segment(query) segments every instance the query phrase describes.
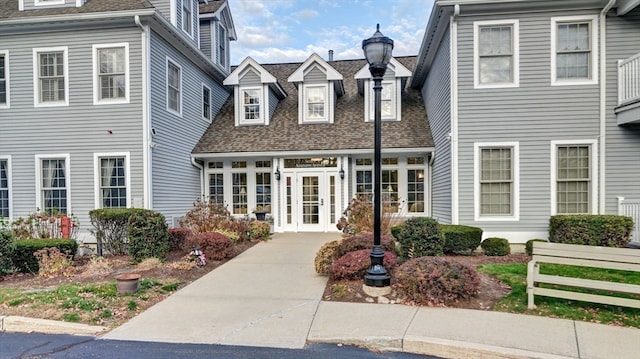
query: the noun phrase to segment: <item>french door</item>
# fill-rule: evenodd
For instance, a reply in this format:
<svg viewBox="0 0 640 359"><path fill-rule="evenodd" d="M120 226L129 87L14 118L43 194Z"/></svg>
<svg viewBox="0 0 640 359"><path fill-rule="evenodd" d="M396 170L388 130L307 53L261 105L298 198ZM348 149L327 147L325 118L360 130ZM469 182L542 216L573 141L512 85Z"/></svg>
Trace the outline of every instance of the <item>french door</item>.
<svg viewBox="0 0 640 359"><path fill-rule="evenodd" d="M285 230L291 231L310 232L322 232L335 230L335 220L337 204L336 191L336 176L328 174L324 172L299 172L285 175L286 184L285 199L286 206L285 223Z"/></svg>

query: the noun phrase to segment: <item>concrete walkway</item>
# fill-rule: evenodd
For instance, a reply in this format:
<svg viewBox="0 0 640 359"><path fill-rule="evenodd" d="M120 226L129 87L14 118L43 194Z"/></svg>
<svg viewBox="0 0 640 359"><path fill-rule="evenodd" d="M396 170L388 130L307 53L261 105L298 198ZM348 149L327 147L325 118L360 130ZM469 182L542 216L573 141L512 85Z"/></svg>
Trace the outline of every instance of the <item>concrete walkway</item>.
<svg viewBox="0 0 640 359"><path fill-rule="evenodd" d="M315 254L323 243L340 237L337 233L277 234L273 240L257 245L119 327L104 335L104 339L239 345L290 348L303 348L306 342L341 343L367 346L378 349L428 354L449 358L541 358L640 359L640 330L551 318L486 311L442 308L413 307L401 305L320 302L327 279L314 273L313 263Z"/></svg>

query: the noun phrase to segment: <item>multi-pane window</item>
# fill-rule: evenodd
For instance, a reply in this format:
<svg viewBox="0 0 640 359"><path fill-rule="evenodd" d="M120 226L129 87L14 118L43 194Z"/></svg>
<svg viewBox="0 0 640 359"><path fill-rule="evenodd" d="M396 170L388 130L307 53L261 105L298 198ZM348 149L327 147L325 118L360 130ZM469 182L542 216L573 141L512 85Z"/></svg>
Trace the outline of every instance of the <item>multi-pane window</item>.
<svg viewBox="0 0 640 359"><path fill-rule="evenodd" d="M305 86L305 102L306 114L305 119L313 121L322 120L326 119L326 94L327 86Z"/></svg>
<svg viewBox="0 0 640 359"><path fill-rule="evenodd" d="M226 68L227 64L227 31L222 24L218 24L218 61L221 66Z"/></svg>
<svg viewBox="0 0 640 359"><path fill-rule="evenodd" d="M192 7L192 0L182 0L182 27L185 32L187 32L191 37L192 35L193 28Z"/></svg>
<svg viewBox="0 0 640 359"><path fill-rule="evenodd" d="M480 216L509 216L513 215L513 193L514 189L513 152L513 147L496 147L492 148L480 148L480 184Z"/></svg>
<svg viewBox="0 0 640 359"><path fill-rule="evenodd" d="M99 158L100 185L99 190L100 201L102 208L127 208L127 192L126 169L126 157L115 156L113 157L103 157Z"/></svg>
<svg viewBox="0 0 640 359"><path fill-rule="evenodd" d="M477 55L476 62L476 86L480 86L488 84L513 84L515 80L516 53L515 49L516 43L515 38L517 27L517 22L503 24L485 23L481 23L476 24L476 51Z"/></svg>
<svg viewBox="0 0 640 359"><path fill-rule="evenodd" d="M382 201L384 208L385 212L397 212L399 204L398 201L398 169L382 169L382 178L381 182L382 186Z"/></svg>
<svg viewBox="0 0 640 359"><path fill-rule="evenodd" d="M243 173L232 173L232 200L233 214L248 214L248 203L247 180L247 172Z"/></svg>
<svg viewBox="0 0 640 359"><path fill-rule="evenodd" d="M224 204L224 177L223 173L213 173L209 175L209 200L214 203L220 204Z"/></svg>
<svg viewBox="0 0 640 359"><path fill-rule="evenodd" d="M258 88L254 88L250 89L242 89L242 122L250 123L261 122L261 95L262 91Z"/></svg>
<svg viewBox="0 0 640 359"><path fill-rule="evenodd" d="M49 213L54 212L67 213L67 209L68 205L67 200L67 184L66 159L51 158L53 159L41 159L40 163L41 177L40 189L41 201L41 209Z"/></svg>
<svg viewBox="0 0 640 359"><path fill-rule="evenodd" d="M394 95L395 92L394 87L395 87L393 82L386 82L386 81L382 83L381 98L381 118L388 119L395 118Z"/></svg>
<svg viewBox="0 0 640 359"><path fill-rule="evenodd" d="M256 207L261 207L265 210L271 212L271 192L272 188L271 181L271 161L266 160L262 161L259 160L255 162L256 171L255 175L256 185ZM259 172L261 171L268 171L266 172Z"/></svg>
<svg viewBox="0 0 640 359"><path fill-rule="evenodd" d="M7 52L0 51L0 107L6 106L8 103L8 59Z"/></svg>
<svg viewBox="0 0 640 359"><path fill-rule="evenodd" d="M181 113L181 68L176 64L169 60L167 60L167 108L170 110L179 114Z"/></svg>
<svg viewBox="0 0 640 359"><path fill-rule="evenodd" d="M597 40L597 26L595 26L597 20L597 16L578 16L574 17L560 17L551 19L551 32L552 84L556 85L582 83L587 84L597 83L597 65L598 61Z"/></svg>
<svg viewBox="0 0 640 359"><path fill-rule="evenodd" d="M408 212L413 213L423 213L425 210L425 172L424 167L425 157L408 157L407 162L408 167L407 174L407 192Z"/></svg>
<svg viewBox="0 0 640 359"><path fill-rule="evenodd" d="M67 104L67 88L66 59L66 49L60 48L61 49L43 50L34 50L36 68L35 73L37 90L36 95L36 100L38 104Z"/></svg>
<svg viewBox="0 0 640 359"><path fill-rule="evenodd" d="M9 175L8 160L4 159L0 159L0 217L9 218Z"/></svg>
<svg viewBox="0 0 640 359"><path fill-rule="evenodd" d="M210 88L204 85L203 84L202 91L202 113L203 119L205 119L209 121L211 120L211 92Z"/></svg>
<svg viewBox="0 0 640 359"><path fill-rule="evenodd" d="M557 213L561 214L574 213L590 213L591 204L590 200L591 196L591 189L590 146L586 145L566 145L566 146L556 146L556 193Z"/></svg>
<svg viewBox="0 0 640 359"><path fill-rule="evenodd" d="M125 100L127 97L127 45L123 46L94 46L96 66L97 85L96 88L97 93L96 102L116 100Z"/></svg>
<svg viewBox="0 0 640 359"><path fill-rule="evenodd" d="M395 157L384 157L381 162L382 167L381 174L381 200L386 212L396 212L399 208L399 198L404 196L399 196L399 159ZM368 201L373 201L374 181L373 161L369 158L360 158L355 160L356 171L355 172L356 184L355 193L361 198Z"/></svg>

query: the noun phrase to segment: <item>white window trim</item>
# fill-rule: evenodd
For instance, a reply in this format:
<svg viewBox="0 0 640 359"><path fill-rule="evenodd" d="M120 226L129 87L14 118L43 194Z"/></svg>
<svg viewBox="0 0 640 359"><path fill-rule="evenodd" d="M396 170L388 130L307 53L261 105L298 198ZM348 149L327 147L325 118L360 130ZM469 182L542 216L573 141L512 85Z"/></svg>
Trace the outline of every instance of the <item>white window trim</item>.
<svg viewBox="0 0 640 359"><path fill-rule="evenodd" d="M66 154L53 154L35 155L35 165L36 171L35 175L36 185L36 200L35 207L37 208L44 209L44 205L42 195L42 170L41 161L47 159L65 159L65 188L67 195L67 214L73 214L71 204L71 181L70 160L70 156L67 152Z"/></svg>
<svg viewBox="0 0 640 359"><path fill-rule="evenodd" d="M314 84L302 84L302 91L299 91L299 100L300 106L298 106L299 110L299 124L310 123L333 123L332 109L333 103L329 83L318 83ZM322 88L325 96L324 109L324 118L314 118L312 119L307 116L308 115L307 90L310 88Z"/></svg>
<svg viewBox="0 0 640 359"><path fill-rule="evenodd" d="M59 5L63 5L65 4L65 0L34 0L34 6L44 6Z"/></svg>
<svg viewBox="0 0 640 359"><path fill-rule="evenodd" d="M203 92L205 88L209 90L209 106L208 117L202 117L203 120L209 123L213 122L212 121L212 99L213 95L210 87L203 83L201 83L202 87L201 96L202 98L202 92ZM202 101L201 108L201 115L204 114L204 101Z"/></svg>
<svg viewBox="0 0 640 359"><path fill-rule="evenodd" d="M127 196L126 203L126 208L131 208L131 191L130 158L130 152L108 152L104 153L94 153L94 208L103 208L101 201L100 190L100 181L101 177L100 168L100 159L106 157L124 157L125 161L125 174L126 196Z"/></svg>
<svg viewBox="0 0 640 359"><path fill-rule="evenodd" d="M165 76L166 108L167 111L176 115L182 117L183 101L183 93L184 91L182 77L183 79L183 72L182 68L178 63L167 56L165 63ZM169 107L169 93L168 89L169 85L169 73L168 69L169 63L175 66L179 69L179 82L180 86L179 91L179 107L177 112Z"/></svg>
<svg viewBox="0 0 640 359"><path fill-rule="evenodd" d="M508 88L519 87L519 20L496 20L494 21L480 21L474 22L474 38L473 42L474 70L474 89L489 88ZM507 83L480 83L479 76L480 76L479 55L479 38L480 28L486 26L494 26L497 25L511 25L513 30L512 36L513 56L513 82Z"/></svg>
<svg viewBox="0 0 640 359"><path fill-rule="evenodd" d="M520 193L519 184L520 180L519 171L520 166L519 153L519 142L478 142L474 144L474 220L477 222L496 222L519 221L520 207ZM512 197L513 214L508 216L492 215L480 215L480 178L481 162L481 149L486 148L496 148L498 147L507 147L512 148L513 169L512 167L513 176L512 181L513 185L512 192Z"/></svg>
<svg viewBox="0 0 640 359"><path fill-rule="evenodd" d="M214 52L215 56L214 58L216 63L225 69L229 70L229 44L227 40L228 36L228 30L221 21L213 23L216 24L215 35L215 40L212 44L212 47L215 46ZM220 29L224 30L225 39L224 46L224 53L221 57L220 50ZM220 60L224 56L224 64L221 63Z"/></svg>
<svg viewBox="0 0 640 359"><path fill-rule="evenodd" d="M115 104L129 103L130 99L130 85L129 52L129 42L124 43L102 44L96 44L92 45L93 61L93 76L94 86L93 88L94 92L93 101L94 105ZM100 99L100 83L98 74L99 70L99 61L98 50L106 48L118 48L120 47L124 47L125 53L124 57L125 65L125 97L118 99Z"/></svg>
<svg viewBox="0 0 640 359"><path fill-rule="evenodd" d="M69 76L68 55L68 49L67 45L62 47L33 48L33 76L34 98L34 107L52 107L69 106ZM41 102L40 96L39 77L39 64L38 53L47 53L50 52L63 52L65 89L64 88L65 96L65 101L47 102Z"/></svg>
<svg viewBox="0 0 640 359"><path fill-rule="evenodd" d="M4 55L5 59L5 72L4 77L5 75L6 93L6 103L0 103L0 109L3 109L10 108L10 67L9 50L0 50L0 55Z"/></svg>
<svg viewBox="0 0 640 359"><path fill-rule="evenodd" d="M9 155L5 156L0 156L0 160L5 160L7 161L7 165L8 197L9 202L8 207L9 215L6 219L10 221L12 221L13 217L12 218L13 213L12 209L13 205L12 186L12 168L11 157L12 156Z"/></svg>
<svg viewBox="0 0 640 359"><path fill-rule="evenodd" d="M264 95L268 93L268 85L257 85L255 86L236 86L235 89L234 94L236 98L236 126L255 125L268 125L268 121L266 117L266 108L268 105L267 101L268 95ZM244 90L258 90L260 94L260 118L256 120L247 120L243 117L245 116L244 107L243 97L242 95Z"/></svg>
<svg viewBox="0 0 640 359"><path fill-rule="evenodd" d="M585 15L581 16L551 17L551 53L551 86L585 85L598 84L598 74L599 60L598 56L599 52L598 45L599 40L598 29L598 19L597 15ZM557 25L562 22L591 22L591 31L590 35L591 47L591 67L590 72L591 78L582 80L557 80L556 60L557 58L556 50L557 46Z"/></svg>
<svg viewBox="0 0 640 359"><path fill-rule="evenodd" d="M193 3L194 5L194 0L181 0L180 8L181 18L181 27L180 25L181 30L191 38L193 39L194 37L195 31L195 27L196 25L194 19L194 9ZM185 25L184 18L184 3L185 1L189 1L191 6L190 12L191 18L191 32L189 32L184 29L184 23Z"/></svg>
<svg viewBox="0 0 640 359"><path fill-rule="evenodd" d="M598 152L597 140L593 139L594 140L556 140L550 141L550 176L551 180L550 184L551 192L551 210L550 212L552 216L557 214L557 146L576 145L590 146L590 161L591 171L590 175L591 179L591 210L590 214L598 214L598 161L597 159L599 155Z"/></svg>
<svg viewBox="0 0 640 359"><path fill-rule="evenodd" d="M392 89L394 96L392 96L395 115L391 116L387 116L381 115L381 121L401 121L401 91L398 90L401 88L401 78L395 78L391 80L382 80L382 86L391 84L394 88ZM364 95L364 104L365 122L371 122L375 121L374 106L374 92L373 88L374 82L372 79L367 79L365 84L366 88Z"/></svg>

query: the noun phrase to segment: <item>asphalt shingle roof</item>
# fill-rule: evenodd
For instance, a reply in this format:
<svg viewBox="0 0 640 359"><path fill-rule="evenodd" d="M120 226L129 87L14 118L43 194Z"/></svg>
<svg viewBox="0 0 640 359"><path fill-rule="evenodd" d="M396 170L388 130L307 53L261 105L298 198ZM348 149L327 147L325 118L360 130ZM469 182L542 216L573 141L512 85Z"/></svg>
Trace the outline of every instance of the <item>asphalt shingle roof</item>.
<svg viewBox="0 0 640 359"><path fill-rule="evenodd" d="M356 60L329 61L328 63L343 75L345 94L337 99L333 124L298 124L298 91L294 83L288 83L287 78L303 63L271 64L261 65L276 78L289 96L280 101L268 125L244 126L236 127L234 117L234 103L233 96L229 97L219 113L194 149L193 154L245 152L292 151L367 149L373 148L374 123L364 121L364 96L358 93L357 82L354 76L366 63L365 59ZM402 121L384 121L382 125L382 148L406 148L433 147L433 142L421 93L417 89L406 88L402 94ZM395 58L409 69L413 68L416 56Z"/></svg>
<svg viewBox="0 0 640 359"><path fill-rule="evenodd" d="M199 5L199 10L200 14L210 13L214 13L223 5L225 1L223 0L209 0L207 4L201 3Z"/></svg>
<svg viewBox="0 0 640 359"><path fill-rule="evenodd" d="M83 5L79 7L68 7L39 9L19 11L18 0L0 0L0 19L25 17L34 16L46 16L70 14L95 13L100 12L154 9L153 5L147 0L89 0Z"/></svg>

